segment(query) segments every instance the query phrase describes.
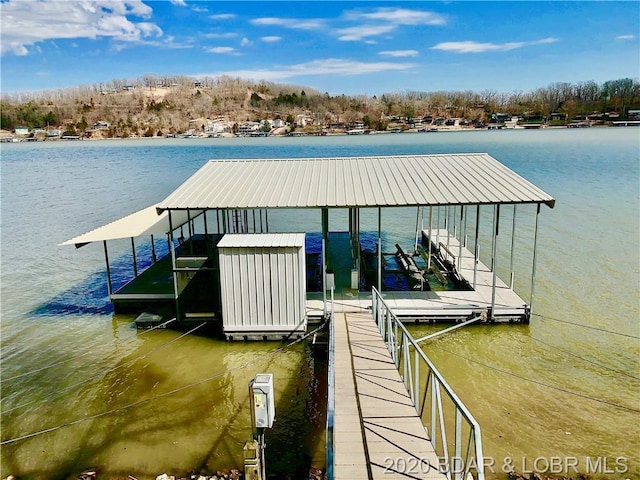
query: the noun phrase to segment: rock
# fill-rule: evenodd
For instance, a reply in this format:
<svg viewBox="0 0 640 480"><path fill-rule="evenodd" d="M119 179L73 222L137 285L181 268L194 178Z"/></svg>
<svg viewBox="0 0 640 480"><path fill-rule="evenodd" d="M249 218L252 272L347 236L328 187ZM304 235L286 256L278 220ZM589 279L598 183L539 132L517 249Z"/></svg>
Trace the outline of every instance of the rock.
<svg viewBox="0 0 640 480"><path fill-rule="evenodd" d="M156 480L175 480L175 477L173 476L169 476L168 474L164 473L156 477Z"/></svg>

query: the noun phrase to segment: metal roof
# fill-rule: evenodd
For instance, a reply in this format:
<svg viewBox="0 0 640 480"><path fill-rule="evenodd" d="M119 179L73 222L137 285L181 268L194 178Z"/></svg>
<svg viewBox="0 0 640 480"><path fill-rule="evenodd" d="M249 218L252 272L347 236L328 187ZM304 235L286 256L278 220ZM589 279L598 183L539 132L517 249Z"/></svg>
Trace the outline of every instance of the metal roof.
<svg viewBox="0 0 640 480"><path fill-rule="evenodd" d="M371 207L432 205L544 203L553 208L555 199L486 153L451 154L323 158L218 160L209 161L166 198L158 204L158 210L197 209L293 208L318 207Z"/></svg>
<svg viewBox="0 0 640 480"><path fill-rule="evenodd" d="M305 245L305 233L262 233L260 234L225 234L221 240L217 243L217 248L262 248L285 247L301 247Z"/></svg>
<svg viewBox="0 0 640 480"><path fill-rule="evenodd" d="M89 243L98 241L119 239L137 237L145 235L163 235L169 233L169 224L168 213L164 212L159 215L156 204L136 212L66 241L58 245L74 245L79 248ZM184 224L188 221L186 210L179 212L172 212L172 225L174 229ZM193 218L203 212L200 211L190 211L189 217Z"/></svg>

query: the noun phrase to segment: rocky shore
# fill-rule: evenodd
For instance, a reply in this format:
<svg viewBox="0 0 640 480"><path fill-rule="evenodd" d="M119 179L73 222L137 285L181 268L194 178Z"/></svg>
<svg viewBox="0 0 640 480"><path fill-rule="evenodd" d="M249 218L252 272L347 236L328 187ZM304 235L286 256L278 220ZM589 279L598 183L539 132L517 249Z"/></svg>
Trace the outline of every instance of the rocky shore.
<svg viewBox="0 0 640 480"><path fill-rule="evenodd" d="M156 476L156 480L245 480L244 472L237 469L227 469L218 471L214 473L200 473L192 472L186 475L171 475L166 472ZM88 470L80 474L76 480L99 480L102 478L97 469L93 470ZM311 467L308 475L307 480L325 480L324 471L313 467ZM131 474L124 477L118 478L118 480L140 480ZM20 480L20 478L13 475L9 475L2 480ZM294 477L277 477L283 480L294 480ZM274 477L268 476L268 478L275 480Z"/></svg>

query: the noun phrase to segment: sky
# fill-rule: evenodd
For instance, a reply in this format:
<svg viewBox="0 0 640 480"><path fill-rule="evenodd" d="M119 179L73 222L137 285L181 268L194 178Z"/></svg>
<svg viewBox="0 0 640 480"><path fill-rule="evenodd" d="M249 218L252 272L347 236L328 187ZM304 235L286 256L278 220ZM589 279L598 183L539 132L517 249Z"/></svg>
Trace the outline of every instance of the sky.
<svg viewBox="0 0 640 480"><path fill-rule="evenodd" d="M184 75L196 78L224 75L304 86L333 95L379 95L384 93L417 91L492 90L500 92L529 91L558 82L604 81L640 77L640 2L598 1L502 1L498 2L448 1L287 1L97 0L1 0L0 5L0 94L51 90L82 85L96 85L118 79L136 79L147 75Z"/></svg>

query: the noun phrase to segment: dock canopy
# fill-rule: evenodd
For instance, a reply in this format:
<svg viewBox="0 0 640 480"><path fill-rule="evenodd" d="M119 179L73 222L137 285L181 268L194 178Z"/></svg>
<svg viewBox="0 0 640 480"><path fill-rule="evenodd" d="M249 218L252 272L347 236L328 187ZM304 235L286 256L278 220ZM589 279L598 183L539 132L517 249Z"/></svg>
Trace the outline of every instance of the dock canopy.
<svg viewBox="0 0 640 480"><path fill-rule="evenodd" d="M327 207L373 207L543 203L553 208L555 199L486 153L324 158L210 160L157 206L158 211L196 209L310 208Z"/></svg>
<svg viewBox="0 0 640 480"><path fill-rule="evenodd" d="M153 205L136 212L66 241L58 245L74 245L79 248L90 243L94 242L137 237L149 235L165 235L169 233L170 228L168 214L165 212L159 215L157 209L157 205ZM172 226L174 229L179 227L187 222L189 218L193 218L203 212L197 211L190 212L184 211L172 213Z"/></svg>

